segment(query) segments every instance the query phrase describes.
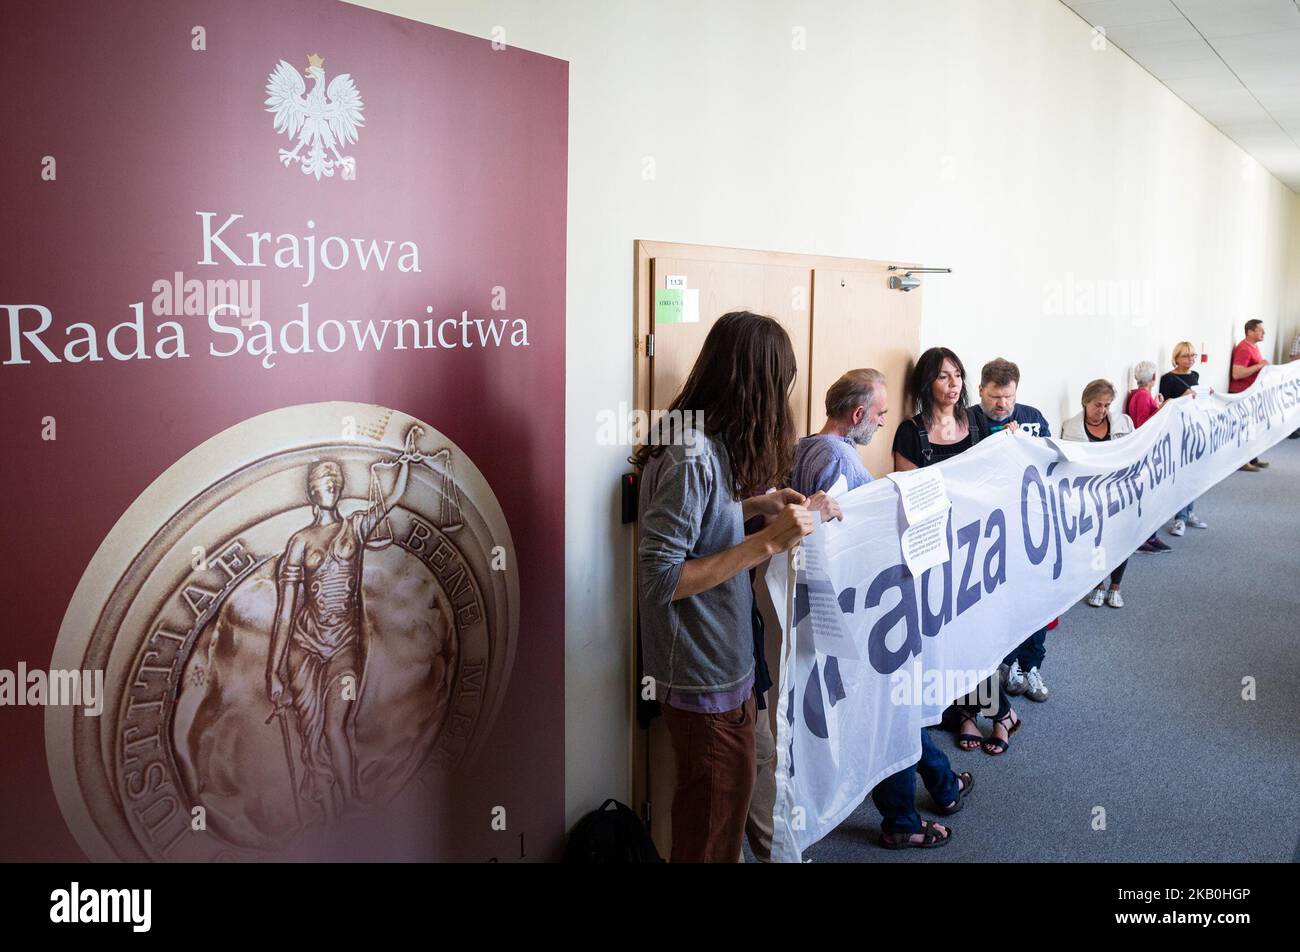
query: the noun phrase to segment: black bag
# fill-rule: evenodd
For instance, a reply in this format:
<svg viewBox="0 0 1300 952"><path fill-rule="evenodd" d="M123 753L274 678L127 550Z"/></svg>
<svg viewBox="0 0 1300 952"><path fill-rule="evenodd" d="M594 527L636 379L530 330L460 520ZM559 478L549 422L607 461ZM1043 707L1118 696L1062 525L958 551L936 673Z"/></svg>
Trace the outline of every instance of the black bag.
<svg viewBox="0 0 1300 952"><path fill-rule="evenodd" d="M662 861L648 832L637 815L631 808L611 797L598 809L583 817L570 834L563 858L564 863L595 864L658 863Z"/></svg>

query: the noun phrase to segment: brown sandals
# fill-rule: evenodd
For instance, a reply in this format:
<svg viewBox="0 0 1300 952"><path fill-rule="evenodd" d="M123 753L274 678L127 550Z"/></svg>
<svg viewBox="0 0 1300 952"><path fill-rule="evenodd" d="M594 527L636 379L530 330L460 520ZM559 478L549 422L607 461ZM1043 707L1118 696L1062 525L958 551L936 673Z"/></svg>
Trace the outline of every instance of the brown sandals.
<svg viewBox="0 0 1300 952"><path fill-rule="evenodd" d="M934 829L940 825L931 820L921 820L921 829L913 833L892 833L881 831L880 845L884 848L894 850L910 848L934 848L946 845L952 838L952 829L944 827L945 832L941 834ZM922 842L912 842L911 837L917 833L922 834Z"/></svg>
<svg viewBox="0 0 1300 952"><path fill-rule="evenodd" d="M973 776L969 771L964 771L955 775L960 779L960 785L956 799L951 805L947 806L936 803L933 811L943 816L950 816L960 811L964 804L964 798L973 790Z"/></svg>

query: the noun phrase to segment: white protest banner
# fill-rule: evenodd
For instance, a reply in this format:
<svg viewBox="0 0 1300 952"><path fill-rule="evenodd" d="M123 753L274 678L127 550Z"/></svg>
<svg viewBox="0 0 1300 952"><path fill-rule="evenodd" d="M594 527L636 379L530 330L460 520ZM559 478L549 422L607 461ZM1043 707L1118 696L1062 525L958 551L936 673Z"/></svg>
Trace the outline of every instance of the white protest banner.
<svg viewBox="0 0 1300 952"><path fill-rule="evenodd" d="M1300 362L1283 367L1265 367L1249 391L1234 395L1200 393L1170 403L1133 434L1112 442L1067 444L1003 431L940 465L951 507L946 529L949 559L915 576L907 569L901 539L905 529L895 483L881 479L838 497L844 521L821 524L805 545L818 547L817 578L797 577L792 600L787 602L787 559L773 557L765 580L775 606L793 605L792 618L784 618L777 714L777 790L773 861L798 862L803 851L850 815L879 780L919 760L921 727L937 723L944 708L992 674L1008 651L1074 604L1178 510L1300 426ZM842 623L854 643L856 657L819 652L827 639L809 633L838 630ZM835 621L807 616L838 611Z"/></svg>

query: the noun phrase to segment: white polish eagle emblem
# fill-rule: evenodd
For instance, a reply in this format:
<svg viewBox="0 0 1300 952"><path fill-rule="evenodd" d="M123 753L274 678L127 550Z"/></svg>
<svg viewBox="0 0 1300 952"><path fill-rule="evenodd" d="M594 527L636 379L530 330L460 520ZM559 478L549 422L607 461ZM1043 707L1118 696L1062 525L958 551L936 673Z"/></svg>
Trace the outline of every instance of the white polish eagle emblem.
<svg viewBox="0 0 1300 952"><path fill-rule="evenodd" d="M297 140L293 150L279 149L279 158L286 167L297 161L305 175L332 177L337 165L344 180L356 179L356 162L353 157L342 155L339 149L357 141L359 128L364 124L362 119L363 101L349 73L339 74L325 86L324 59L312 53L304 75L313 80L313 88L307 93L303 75L282 59L268 77L266 111L274 113L274 130Z"/></svg>

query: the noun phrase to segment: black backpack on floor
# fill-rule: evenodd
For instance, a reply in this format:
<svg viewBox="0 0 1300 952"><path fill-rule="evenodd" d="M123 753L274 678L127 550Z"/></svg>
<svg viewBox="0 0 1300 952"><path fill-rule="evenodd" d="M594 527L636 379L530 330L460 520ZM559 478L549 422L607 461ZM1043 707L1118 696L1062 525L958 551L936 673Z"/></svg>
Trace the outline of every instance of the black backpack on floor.
<svg viewBox="0 0 1300 952"><path fill-rule="evenodd" d="M611 797L598 809L584 816L571 832L563 859L564 863L597 864L658 863L662 861L648 832L637 815L631 808Z"/></svg>

